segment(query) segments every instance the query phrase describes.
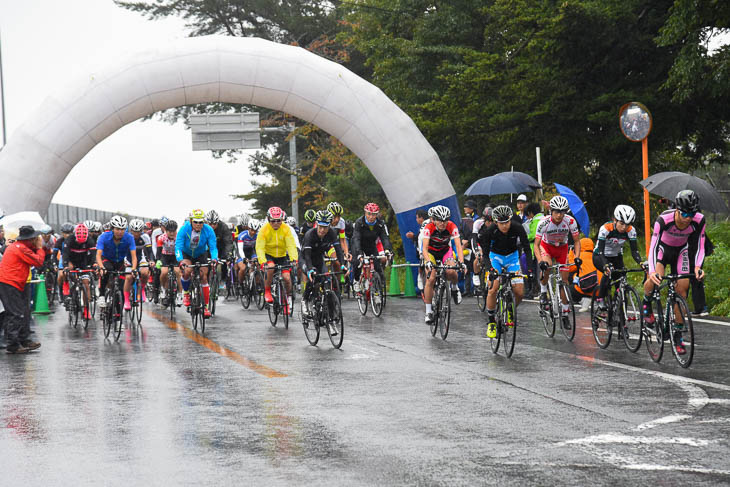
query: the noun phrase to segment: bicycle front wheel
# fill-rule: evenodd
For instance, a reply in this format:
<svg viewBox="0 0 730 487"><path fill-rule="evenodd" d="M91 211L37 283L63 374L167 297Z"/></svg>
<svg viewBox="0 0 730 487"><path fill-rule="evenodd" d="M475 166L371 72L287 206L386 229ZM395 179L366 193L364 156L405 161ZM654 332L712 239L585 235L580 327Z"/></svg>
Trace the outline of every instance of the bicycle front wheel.
<svg viewBox="0 0 730 487"><path fill-rule="evenodd" d="M485 275L484 271L480 271L479 276L479 287L475 292L477 300L477 305L481 312L485 312L486 308L487 286L485 279Z"/></svg>
<svg viewBox="0 0 730 487"><path fill-rule="evenodd" d="M502 333L503 345L503 349L507 357L511 357L513 353L516 337L516 329L517 325L516 308L514 298L514 296L511 291L508 291L504 301L505 301L502 316L502 324L503 328Z"/></svg>
<svg viewBox="0 0 730 487"><path fill-rule="evenodd" d="M611 303L605 301L610 301L610 294L607 295L604 301L605 309L600 309L598 299L598 290L594 290L591 300L591 327L594 338L599 348L606 349L609 345L612 338L612 326L608 314L608 309L612 309Z"/></svg>
<svg viewBox="0 0 730 487"><path fill-rule="evenodd" d="M668 320L673 354L682 368L688 368L692 363L694 351L694 335L693 324L686 300L681 296L677 295L675 298L675 306L670 315L672 320ZM677 349L680 347L684 349L684 353Z"/></svg>
<svg viewBox="0 0 730 487"><path fill-rule="evenodd" d="M574 305L571 296L569 286L565 284L565 282L561 280L558 286L561 291L565 296L568 302L568 312L562 312L562 296L559 300L561 306L560 310L561 323L561 329L566 338L571 342L575 336L576 330Z"/></svg>
<svg viewBox="0 0 730 487"><path fill-rule="evenodd" d="M335 292L330 290L325 293L325 312L327 327L327 331L332 344L337 350L341 347L344 335L344 323L339 299Z"/></svg>
<svg viewBox="0 0 730 487"><path fill-rule="evenodd" d="M552 281L548 280L548 290L546 303L545 305L539 304L539 312L542 323L543 321L544 328L548 337L553 337L555 333L555 321L554 316L556 311L553 306L553 296Z"/></svg>
<svg viewBox="0 0 730 487"><path fill-rule="evenodd" d="M315 303L310 303L310 309L313 310L312 315L308 316L304 311L304 301L302 298L301 303L302 309L301 313L302 319L302 323L306 337L311 346L316 346L319 339L320 332L318 324L318 317L319 313L315 311Z"/></svg>
<svg viewBox="0 0 730 487"><path fill-rule="evenodd" d="M366 315L368 306L368 301L366 291L366 287L367 279L361 279L360 284L360 292L357 292L356 295L359 309L361 314L364 316Z"/></svg>
<svg viewBox="0 0 730 487"><path fill-rule="evenodd" d="M119 340L123 326L123 315L124 299L121 290L117 290L114 294L113 304L112 309L113 311L112 315L115 340Z"/></svg>
<svg viewBox="0 0 730 487"><path fill-rule="evenodd" d="M661 308L661 300L652 300L652 305L655 311L655 322L651 324L646 323L646 321L642 319L642 330L648 353L653 361L657 363L660 361L663 355L664 341L663 326L664 322L662 309Z"/></svg>
<svg viewBox="0 0 730 487"><path fill-rule="evenodd" d="M105 338L108 338L112 327L113 319L113 294L109 290L105 296L105 305L102 310L102 314L103 328Z"/></svg>
<svg viewBox="0 0 730 487"><path fill-rule="evenodd" d="M136 320L138 325L140 325L141 324L142 316L144 301L140 296L137 309L136 310Z"/></svg>
<svg viewBox="0 0 730 487"><path fill-rule="evenodd" d="M439 288L439 319L438 317L440 335L443 340L447 339L450 323L450 318L451 294L446 283Z"/></svg>
<svg viewBox="0 0 730 487"><path fill-rule="evenodd" d="M372 277L370 291L370 301L373 312L373 314L377 317L381 316L385 302L385 295L381 279L379 273L374 273Z"/></svg>
<svg viewBox="0 0 730 487"><path fill-rule="evenodd" d="M253 275L252 288L251 292L252 292L257 309L263 310L266 304L264 297L265 289L265 283L263 274L260 269L256 269Z"/></svg>
<svg viewBox="0 0 730 487"><path fill-rule="evenodd" d="M251 303L252 297L252 289L253 289L251 281L248 277L244 277L243 281L240 284L240 301L243 309L248 309Z"/></svg>
<svg viewBox="0 0 730 487"><path fill-rule="evenodd" d="M619 310L621 314L620 319L620 325L624 342L628 350L635 353L640 348L642 340L642 322L643 318L641 302L637 293L631 286L626 286L624 289L622 302Z"/></svg>
<svg viewBox="0 0 730 487"><path fill-rule="evenodd" d="M281 312L283 319L285 329L288 329L289 319L291 310L288 304L288 295L283 281L279 281L279 289L278 293L279 299L279 308Z"/></svg>

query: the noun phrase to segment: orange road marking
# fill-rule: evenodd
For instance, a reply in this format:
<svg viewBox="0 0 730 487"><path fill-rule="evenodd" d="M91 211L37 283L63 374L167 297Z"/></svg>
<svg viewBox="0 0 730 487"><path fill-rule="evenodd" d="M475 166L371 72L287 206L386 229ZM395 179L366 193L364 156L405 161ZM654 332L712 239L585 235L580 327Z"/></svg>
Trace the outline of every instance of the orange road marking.
<svg viewBox="0 0 730 487"><path fill-rule="evenodd" d="M280 378L287 377L287 375L272 369L246 358L235 352L220 345L200 334L166 317L161 316L147 309L147 313L171 329L181 332L188 338L202 346L254 371L255 372L268 378Z"/></svg>

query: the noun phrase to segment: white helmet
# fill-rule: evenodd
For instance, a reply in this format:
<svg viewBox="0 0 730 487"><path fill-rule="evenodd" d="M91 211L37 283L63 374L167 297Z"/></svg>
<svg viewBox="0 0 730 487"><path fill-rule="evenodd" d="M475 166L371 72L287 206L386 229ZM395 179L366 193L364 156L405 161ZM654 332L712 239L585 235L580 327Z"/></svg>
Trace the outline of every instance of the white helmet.
<svg viewBox="0 0 730 487"><path fill-rule="evenodd" d="M86 220L82 223L90 230L88 231L93 231L94 222L91 220Z"/></svg>
<svg viewBox="0 0 730 487"><path fill-rule="evenodd" d="M94 221L93 223L93 227L92 231L97 232L101 232L102 230L102 223L98 221Z"/></svg>
<svg viewBox="0 0 730 487"><path fill-rule="evenodd" d="M558 195L553 197L550 201L550 206L551 210L561 211L565 211L569 210L569 205L567 199L562 196Z"/></svg>
<svg viewBox="0 0 730 487"><path fill-rule="evenodd" d="M441 205L436 206L429 209L429 215L433 221L433 219L443 221L448 221L451 215L450 210L448 207Z"/></svg>
<svg viewBox="0 0 730 487"><path fill-rule="evenodd" d="M109 222L112 228L117 228L126 229L127 227L127 220L125 217L118 215L114 215Z"/></svg>
<svg viewBox="0 0 730 487"><path fill-rule="evenodd" d="M291 217L287 217L286 222L289 226L296 226L296 221L294 217L290 216Z"/></svg>
<svg viewBox="0 0 730 487"><path fill-rule="evenodd" d="M614 211L614 218L618 221L622 222L628 225L634 222L635 218L635 213L634 209L627 205L618 205Z"/></svg>
<svg viewBox="0 0 730 487"><path fill-rule="evenodd" d="M495 221L502 223L510 221L513 216L513 211L509 206L505 205L500 205L493 209L492 216Z"/></svg>
<svg viewBox="0 0 730 487"><path fill-rule="evenodd" d="M144 226L144 221L140 219L134 219L130 222L129 226L131 231L135 231L138 232L143 230Z"/></svg>
<svg viewBox="0 0 730 487"><path fill-rule="evenodd" d="M258 231L261 227L262 226L261 221L260 221L256 219L250 219L248 222L248 226L251 230L256 231Z"/></svg>

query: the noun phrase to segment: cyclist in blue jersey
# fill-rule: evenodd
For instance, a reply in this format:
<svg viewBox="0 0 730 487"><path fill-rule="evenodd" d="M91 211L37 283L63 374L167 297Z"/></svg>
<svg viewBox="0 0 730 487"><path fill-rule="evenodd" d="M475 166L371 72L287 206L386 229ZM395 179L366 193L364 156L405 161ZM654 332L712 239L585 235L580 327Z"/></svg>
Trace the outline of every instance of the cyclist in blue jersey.
<svg viewBox="0 0 730 487"><path fill-rule="evenodd" d="M182 269L183 275L181 281L183 289L183 306L190 306L190 296L189 291L192 269L190 265L195 263L206 264L208 260L207 252L210 252L211 260L215 266L218 259L218 252L215 232L211 226L205 223L205 213L199 209L195 209L190 213L190 217L178 231L175 244L175 256ZM201 267L200 277L205 305L204 314L206 318L211 316L209 309L210 288L208 282L208 267Z"/></svg>
<svg viewBox="0 0 730 487"><path fill-rule="evenodd" d="M257 233L261 226L261 222L252 218L248 223L248 229L243 231L238 235L237 242L237 250L238 256L236 264L237 273L239 282L243 282L247 268L246 259L250 261L257 261L256 252L255 248Z"/></svg>
<svg viewBox="0 0 730 487"><path fill-rule="evenodd" d="M137 260L136 249L134 237L127 230L127 219L119 215L115 215L110 219L111 230L100 235L96 245L96 264L102 270L101 289L107 289L108 275L105 271L125 271L125 257L131 253L131 268L132 274L126 275L123 291L125 303L123 307L127 310L131 309L130 294L133 283L134 276L137 272Z"/></svg>

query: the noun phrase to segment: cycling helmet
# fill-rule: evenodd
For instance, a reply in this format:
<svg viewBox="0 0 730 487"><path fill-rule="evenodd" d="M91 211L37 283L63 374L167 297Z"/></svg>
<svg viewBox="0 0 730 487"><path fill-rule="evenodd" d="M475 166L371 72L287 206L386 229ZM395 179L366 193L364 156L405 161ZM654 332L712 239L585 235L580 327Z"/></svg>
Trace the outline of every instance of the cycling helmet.
<svg viewBox="0 0 730 487"><path fill-rule="evenodd" d="M268 209L267 213L267 217L268 221L275 220L284 220L286 217L285 213L281 208L277 207L272 207Z"/></svg>
<svg viewBox="0 0 730 487"><path fill-rule="evenodd" d="M310 223L315 221L316 215L316 211L312 209L308 209L304 214L304 217L305 221L310 222ZM332 205L331 203L330 206Z"/></svg>
<svg viewBox="0 0 730 487"><path fill-rule="evenodd" d="M262 226L262 222L256 219L250 219L248 223L248 225L251 230L255 232L259 230Z"/></svg>
<svg viewBox="0 0 730 487"><path fill-rule="evenodd" d="M125 229L127 228L127 220L125 217L118 215L114 215L111 219L109 223L112 228L116 228Z"/></svg>
<svg viewBox="0 0 730 487"><path fill-rule="evenodd" d="M293 227L296 226L296 222L295 218L290 216L286 220L286 222L288 225Z"/></svg>
<svg viewBox="0 0 730 487"><path fill-rule="evenodd" d="M451 213L448 207L441 205L439 205L434 207L429 210L429 216L433 219L439 221L446 221L450 219Z"/></svg>
<svg viewBox="0 0 730 487"><path fill-rule="evenodd" d="M130 221L129 227L131 231L140 232L142 231L145 225L145 223L140 219L134 219Z"/></svg>
<svg viewBox="0 0 730 487"><path fill-rule="evenodd" d="M69 222L66 222L62 224L60 230L63 233L69 233L73 232L74 228L73 224Z"/></svg>
<svg viewBox="0 0 730 487"><path fill-rule="evenodd" d="M558 195L553 197L550 201L550 206L551 210L559 211L564 212L569 210L569 205L567 199L562 196Z"/></svg>
<svg viewBox="0 0 730 487"><path fill-rule="evenodd" d="M321 210L316 212L316 221L319 226L329 226L333 220L334 216L331 211L327 210Z"/></svg>
<svg viewBox="0 0 730 487"><path fill-rule="evenodd" d="M218 213L214 210L210 210L206 215L205 217L208 224L214 224L219 222L220 220Z"/></svg>
<svg viewBox="0 0 730 487"><path fill-rule="evenodd" d="M326 209L330 212L335 216L339 215L343 215L344 209L340 203L336 202L332 202L330 203L329 203Z"/></svg>
<svg viewBox="0 0 730 487"><path fill-rule="evenodd" d="M169 231L173 231L177 230L178 226L178 223L174 220L169 220L166 222L165 229Z"/></svg>
<svg viewBox="0 0 730 487"><path fill-rule="evenodd" d="M74 231L74 235L77 242L82 243L86 242L88 235L88 229L85 224L82 223L75 226Z"/></svg>
<svg viewBox="0 0 730 487"><path fill-rule="evenodd" d="M159 225L164 228L165 228L169 220L166 216L162 216L159 221Z"/></svg>
<svg viewBox="0 0 730 487"><path fill-rule="evenodd" d="M205 221L205 214L202 209L195 209L191 211L189 215L189 219L193 222L200 223L204 223Z"/></svg>
<svg viewBox="0 0 730 487"><path fill-rule="evenodd" d="M111 223L109 222L107 222L102 225L102 230L105 232L111 230Z"/></svg>
<svg viewBox="0 0 730 487"><path fill-rule="evenodd" d="M143 226L146 230L150 230L154 227L153 226L152 222L148 222L150 221L146 222L143 222Z"/></svg>
<svg viewBox="0 0 730 487"><path fill-rule="evenodd" d="M52 233L52 228L50 225L46 224L44 224L39 230L42 234L47 235Z"/></svg>
<svg viewBox="0 0 730 487"><path fill-rule="evenodd" d="M87 230L91 230L93 227L94 222L91 220L85 220L83 223Z"/></svg>
<svg viewBox="0 0 730 487"><path fill-rule="evenodd" d="M157 219L152 219L151 222L151 226L154 228L156 228L160 226L160 221Z"/></svg>
<svg viewBox="0 0 730 487"><path fill-rule="evenodd" d="M675 200L675 207L682 212L699 212L699 198L695 192L691 190L682 190L676 195Z"/></svg>
<svg viewBox="0 0 730 487"><path fill-rule="evenodd" d="M493 216L493 208L489 206L485 206L485 207L482 214L488 220L492 220Z"/></svg>
<svg viewBox="0 0 730 487"><path fill-rule="evenodd" d="M504 205L500 205L493 209L492 214L493 219L498 222L501 223L509 222L513 215L513 210L508 206Z"/></svg>
<svg viewBox="0 0 730 487"><path fill-rule="evenodd" d="M94 221L93 224L91 231L96 232L101 232L102 230L102 223L98 221Z"/></svg>
<svg viewBox="0 0 730 487"><path fill-rule="evenodd" d="M634 222L635 218L635 211L630 206L626 205L618 205L614 211L614 218L618 221L622 222L628 225Z"/></svg>
<svg viewBox="0 0 730 487"><path fill-rule="evenodd" d="M366 212L375 213L379 213L379 206L375 203L372 202L365 205L364 210Z"/></svg>

